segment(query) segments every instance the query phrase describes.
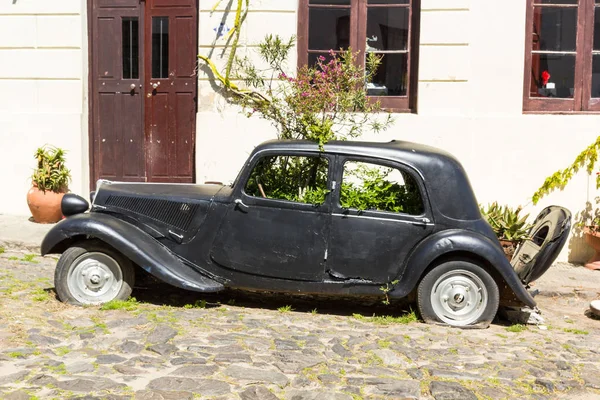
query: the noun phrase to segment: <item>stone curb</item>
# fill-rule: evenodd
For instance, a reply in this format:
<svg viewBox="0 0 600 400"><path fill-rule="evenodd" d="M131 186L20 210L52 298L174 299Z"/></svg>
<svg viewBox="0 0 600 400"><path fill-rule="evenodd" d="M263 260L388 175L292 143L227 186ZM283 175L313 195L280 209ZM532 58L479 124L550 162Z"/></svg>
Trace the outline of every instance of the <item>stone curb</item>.
<svg viewBox="0 0 600 400"><path fill-rule="evenodd" d="M572 298L587 299L592 300L600 297L600 292L592 290L591 288L587 290L568 291L548 290L542 290L534 297L542 297L555 298L559 297L568 298Z"/></svg>
<svg viewBox="0 0 600 400"><path fill-rule="evenodd" d="M41 248L40 244L28 243L17 241L4 239L0 238L0 247L2 247L6 250L23 252L34 253L39 256Z"/></svg>

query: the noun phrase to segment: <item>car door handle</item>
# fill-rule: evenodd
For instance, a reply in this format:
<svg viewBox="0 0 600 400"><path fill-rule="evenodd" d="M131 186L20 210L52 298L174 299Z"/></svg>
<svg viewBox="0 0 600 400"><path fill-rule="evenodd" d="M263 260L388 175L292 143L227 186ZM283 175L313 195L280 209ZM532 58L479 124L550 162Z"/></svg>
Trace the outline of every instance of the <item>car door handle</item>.
<svg viewBox="0 0 600 400"><path fill-rule="evenodd" d="M427 226L427 224L431 222L430 219L426 218L420 218L414 221L411 221L411 224L417 226Z"/></svg>
<svg viewBox="0 0 600 400"><path fill-rule="evenodd" d="M245 205L241 199L235 199L234 202L237 208L238 208L244 212L246 212L250 209L249 208L246 204Z"/></svg>

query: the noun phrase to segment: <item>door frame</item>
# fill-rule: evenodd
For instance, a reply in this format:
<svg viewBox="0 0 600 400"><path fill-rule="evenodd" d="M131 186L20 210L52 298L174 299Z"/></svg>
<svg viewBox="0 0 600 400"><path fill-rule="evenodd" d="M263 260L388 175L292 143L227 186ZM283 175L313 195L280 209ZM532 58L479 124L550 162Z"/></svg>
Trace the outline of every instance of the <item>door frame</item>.
<svg viewBox="0 0 600 400"><path fill-rule="evenodd" d="M95 190L96 180L96 156L94 152L94 93L95 87L93 83L94 78L93 71L94 40L93 36L94 21L93 4L95 0L86 0L87 12L87 45L88 49L87 60L88 71L87 82L87 105L88 119L87 124L88 128L87 143L89 157L87 165L88 168L89 186L90 191ZM153 0L139 0L140 6L143 7L142 18L140 29L141 38L140 43L144 48L144 58L139 59L141 63L145 64L145 58L148 54L145 48L145 11L146 3ZM193 145L193 181L196 182L196 163L195 159L196 153L197 135L197 126L194 120L194 129L192 133ZM199 37L200 11L199 6L199 0L195 0L196 14L195 43L195 49L198 49ZM142 92L142 125L144 128L144 138L146 138L145 115L145 97ZM196 76L195 82L196 88L196 103L195 116L197 119L198 107L198 80ZM148 72L143 68L140 69L145 73L140 78L145 82L145 74ZM146 159L146 150L144 147L144 154Z"/></svg>
<svg viewBox="0 0 600 400"><path fill-rule="evenodd" d="M88 86L87 90L88 106L88 149L89 189L90 191L95 190L96 181L95 178L95 161L93 147L93 119L94 115L93 110L94 102L92 97L94 88L93 83L93 63L92 59L93 55L93 44L92 40L93 34L93 0L87 0L86 4L87 8L87 37L88 55L87 59L88 63Z"/></svg>

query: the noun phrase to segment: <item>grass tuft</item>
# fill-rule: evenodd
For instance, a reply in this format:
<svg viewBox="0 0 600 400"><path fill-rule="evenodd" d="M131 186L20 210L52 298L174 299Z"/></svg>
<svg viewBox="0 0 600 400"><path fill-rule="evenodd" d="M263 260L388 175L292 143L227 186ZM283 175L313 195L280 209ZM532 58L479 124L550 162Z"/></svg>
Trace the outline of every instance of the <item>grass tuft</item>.
<svg viewBox="0 0 600 400"><path fill-rule="evenodd" d="M39 288L32 291L33 296L33 300L37 302L45 302L51 299L48 292L41 288Z"/></svg>
<svg viewBox="0 0 600 400"><path fill-rule="evenodd" d="M207 303L206 300L198 300L193 304L187 304L183 306L186 309L191 309L198 308L202 309L206 308Z"/></svg>
<svg viewBox="0 0 600 400"><path fill-rule="evenodd" d="M278 311L281 313L285 313L290 312L294 310L291 305L288 305L280 307L279 306Z"/></svg>
<svg viewBox="0 0 600 400"><path fill-rule="evenodd" d="M139 303L137 302L136 298L132 297L127 300L123 301L124 300L112 300L101 305L100 310L122 310L131 311L136 309L139 307Z"/></svg>
<svg viewBox="0 0 600 400"><path fill-rule="evenodd" d="M525 331L527 328L525 325L521 324L514 324L504 329L509 332L518 333Z"/></svg>
<svg viewBox="0 0 600 400"><path fill-rule="evenodd" d="M411 311L403 315L399 316L378 316L374 315L371 317L366 317L360 314L353 314L352 317L360 321L367 322L371 322L380 325L403 324L407 324L417 322L418 318L415 312L411 308Z"/></svg>
<svg viewBox="0 0 600 400"><path fill-rule="evenodd" d="M574 328L564 328L563 331L568 333L572 333L582 335L587 335L590 333L587 331Z"/></svg>

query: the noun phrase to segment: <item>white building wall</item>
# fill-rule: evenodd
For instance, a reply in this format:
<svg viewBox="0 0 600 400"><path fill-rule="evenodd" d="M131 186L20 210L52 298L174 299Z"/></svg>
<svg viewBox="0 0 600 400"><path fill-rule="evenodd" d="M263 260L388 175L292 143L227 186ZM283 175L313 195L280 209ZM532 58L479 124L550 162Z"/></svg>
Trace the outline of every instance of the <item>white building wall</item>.
<svg viewBox="0 0 600 400"><path fill-rule="evenodd" d="M30 176L35 166L34 151L46 143L67 149L67 163L72 172L73 181L70 187L74 192L83 192L88 180L87 119L86 86L87 72L87 41L85 17L85 0L20 0L0 2L0 174L5 192L0 198L0 213L27 215L26 193L31 186Z"/></svg>
<svg viewBox="0 0 600 400"><path fill-rule="evenodd" d="M563 205L576 214L596 197L594 179L583 173L574 178L565 191L552 194L535 207L530 202L531 196L549 174L569 164L577 154L600 134L600 115L525 115L522 111L525 33L525 1L496 2L465 0L422 0L419 67L418 109L416 114L395 114L395 125L385 133L362 137L366 140L388 141L393 138L420 142L445 149L456 155L466 168L479 202L483 204L496 201L514 206L522 205L532 218L545 206L551 204ZM206 74L200 74L200 110L197 121L197 182L209 180L231 181L254 146L263 140L273 138L277 133L268 123L255 117L247 118L215 93ZM250 13L242 38L249 47L240 49L241 54L254 54L255 46L266 33L277 33L286 38L297 33L297 0L264 1ZM201 13L201 24L208 25L200 30L200 53L208 54L215 39L213 30L224 13L216 12L211 16L206 8ZM584 261L591 255L576 227L559 260ZM294 53L289 66L292 72L297 63ZM217 40L217 51L224 40ZM232 26L233 16L227 22Z"/></svg>

